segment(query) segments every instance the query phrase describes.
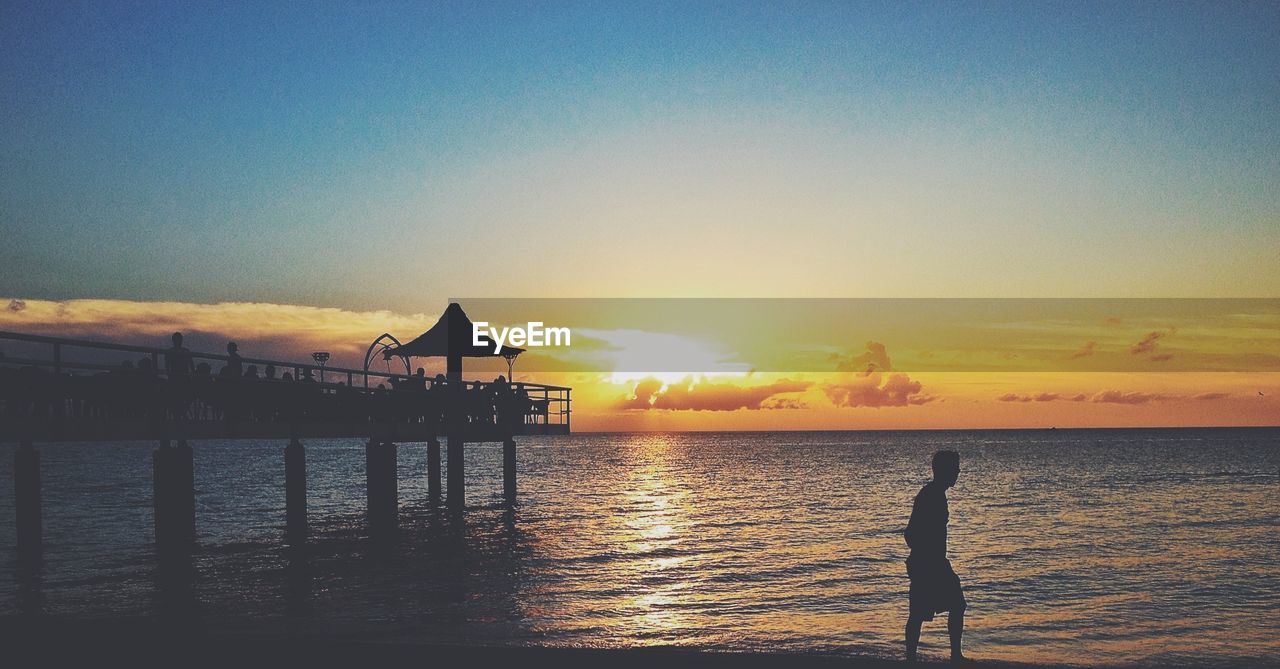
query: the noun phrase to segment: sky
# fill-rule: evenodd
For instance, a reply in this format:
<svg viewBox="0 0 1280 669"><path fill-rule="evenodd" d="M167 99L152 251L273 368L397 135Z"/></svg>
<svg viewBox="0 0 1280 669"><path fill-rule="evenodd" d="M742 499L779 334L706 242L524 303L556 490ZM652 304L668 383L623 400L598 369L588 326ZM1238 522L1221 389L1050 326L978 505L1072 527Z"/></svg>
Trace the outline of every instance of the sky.
<svg viewBox="0 0 1280 669"><path fill-rule="evenodd" d="M237 337L256 319L318 333L336 313L373 339L389 322L411 333L427 327L449 297L1271 297L1280 291L1280 7L1273 3L374 3L14 3L0 6L0 296L39 308L6 312L5 329L54 327L34 320L44 304L63 304L61 326L132 338L196 313L223 315L207 332ZM943 400L830 417L837 407L819 385L805 393L827 413L744 409L731 418L673 410L664 422L843 425L961 421L940 411ZM1274 380L1094 379L1078 377L1070 396L1132 391L1166 398L1143 403L1167 408L1129 420L1152 422L1195 414L1172 399L1222 392L1252 399ZM1024 379L1016 389L997 382L972 395L992 424L1029 424L1059 416L1009 414L1064 403L997 401L1002 395L1036 396L1052 383ZM1251 400L1231 421L1261 423L1275 406ZM98 322L82 324L79 314L91 303ZM1097 424L1126 418L1095 412ZM123 327L150 313L154 323Z"/></svg>

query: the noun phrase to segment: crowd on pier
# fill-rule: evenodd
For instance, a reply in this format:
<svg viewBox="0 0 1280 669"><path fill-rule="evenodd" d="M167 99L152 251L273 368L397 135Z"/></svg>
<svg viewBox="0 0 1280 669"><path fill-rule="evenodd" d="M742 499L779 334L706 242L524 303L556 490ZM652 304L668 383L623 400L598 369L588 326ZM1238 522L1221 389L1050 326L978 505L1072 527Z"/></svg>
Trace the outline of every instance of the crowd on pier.
<svg viewBox="0 0 1280 669"><path fill-rule="evenodd" d="M449 381L442 374L429 379L421 367L412 375L390 376L373 388L354 387L348 383L325 383L317 378L316 368L298 366L280 370L273 364L245 364L234 341L227 344L227 354L213 361L222 363L218 370L183 346L182 333L173 333L171 346L161 355L149 354L91 374L60 373L41 365L6 365L0 357L0 415L11 417L67 417L93 419L369 422L408 422L444 425L449 416L471 425L511 426L526 422L547 422L549 400L531 398L525 384L511 383L501 376L489 383Z"/></svg>

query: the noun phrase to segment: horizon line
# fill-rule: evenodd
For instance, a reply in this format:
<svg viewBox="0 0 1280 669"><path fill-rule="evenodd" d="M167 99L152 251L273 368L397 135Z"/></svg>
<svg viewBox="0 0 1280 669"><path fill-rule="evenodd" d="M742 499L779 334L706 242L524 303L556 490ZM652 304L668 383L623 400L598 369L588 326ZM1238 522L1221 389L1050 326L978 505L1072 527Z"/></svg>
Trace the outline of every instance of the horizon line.
<svg viewBox="0 0 1280 669"><path fill-rule="evenodd" d="M908 428L797 428L781 429L745 429L741 430L727 429L641 430L575 430L572 435L631 434L739 433L744 434L779 433L800 433L819 432L826 433L849 432L937 432L960 431L1029 431L1146 430L1157 429L1170 430L1257 429L1261 430L1280 429L1280 424L1262 425L1234 425L1175 426L1171 425L1128 426L1075 426L1017 427L1006 426L992 427L930 427Z"/></svg>

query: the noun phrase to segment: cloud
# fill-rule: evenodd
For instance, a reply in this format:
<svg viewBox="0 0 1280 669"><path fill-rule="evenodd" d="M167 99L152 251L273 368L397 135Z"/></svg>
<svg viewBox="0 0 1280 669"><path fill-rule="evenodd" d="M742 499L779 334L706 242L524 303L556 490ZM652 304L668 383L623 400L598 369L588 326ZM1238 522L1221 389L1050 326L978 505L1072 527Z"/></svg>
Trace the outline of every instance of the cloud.
<svg viewBox="0 0 1280 669"><path fill-rule="evenodd" d="M366 347L378 335L387 331L406 341L418 335L437 320L439 314L400 314L387 311L357 312L343 309L280 304L232 302L204 304L87 299L60 301L11 299L8 308L0 311L0 329L63 337L165 347L173 331L186 333L189 347L198 351L220 351L229 339L239 342L241 353L249 357L281 357L309 359L311 351L324 350L333 353L332 366L361 367Z"/></svg>
<svg viewBox="0 0 1280 669"><path fill-rule="evenodd" d="M1230 394L1225 392L1206 392L1193 396L1192 399L1206 401L1225 399L1230 397Z"/></svg>
<svg viewBox="0 0 1280 669"><path fill-rule="evenodd" d="M1171 396L1157 393L1149 393L1134 391L1129 392L1114 390L1098 392L1089 401L1096 403L1103 403L1133 405L1175 399Z"/></svg>
<svg viewBox="0 0 1280 669"><path fill-rule="evenodd" d="M998 397L997 400L1004 402L1037 402L1068 401L1079 402L1087 400L1088 396L1082 393L1073 395L1064 395L1056 393L1041 393L1034 395L1019 395L1012 393L1008 393Z"/></svg>
<svg viewBox="0 0 1280 669"><path fill-rule="evenodd" d="M1150 352L1155 350L1158 345L1158 341L1165 336L1163 332L1154 331L1145 336L1139 341L1130 347L1130 353L1134 355L1139 355Z"/></svg>
<svg viewBox="0 0 1280 669"><path fill-rule="evenodd" d="M651 377L639 381L629 396L623 398L616 404L616 408L634 410L670 410L721 411L799 408L804 406L793 398L776 397L783 394L803 392L811 386L812 382L784 379L773 383L750 386L743 386L728 382L710 382L705 377L699 378L689 376L678 382L667 384L658 379Z"/></svg>
<svg viewBox="0 0 1280 669"><path fill-rule="evenodd" d="M808 408L808 404L798 398L788 397L776 396L768 399L761 403L761 409L804 409Z"/></svg>
<svg viewBox="0 0 1280 669"><path fill-rule="evenodd" d="M838 371L853 373L857 375L844 382L822 384L822 390L836 407L899 407L924 404L933 401L935 397L923 394L923 387L920 382L911 380L907 374L899 373L885 374L893 368L886 347L881 342L869 341L865 344L865 351L847 356L833 355Z"/></svg>
<svg viewBox="0 0 1280 669"><path fill-rule="evenodd" d="M1069 356L1069 359L1075 359L1092 356L1095 352L1097 346L1097 342L1092 340L1086 342L1080 349Z"/></svg>
<svg viewBox="0 0 1280 669"><path fill-rule="evenodd" d="M908 375L900 373L884 374L876 372L862 374L843 383L823 384L822 389L831 402L838 407L899 407L925 404L937 399L933 396L923 394L923 387L920 382L911 380Z"/></svg>
<svg viewBox="0 0 1280 669"><path fill-rule="evenodd" d="M1129 352L1133 355L1137 355L1152 354L1149 360L1158 361L1168 360L1172 358L1172 354L1165 354L1153 355L1162 340L1176 333L1176 328L1170 328L1167 332L1157 331L1151 332L1130 347Z"/></svg>
<svg viewBox="0 0 1280 669"><path fill-rule="evenodd" d="M1020 403L1061 401L1132 405L1143 404L1154 402L1192 399L1197 400L1218 400L1230 397L1230 393L1220 392L1209 392L1191 396L1134 391L1104 390L1090 395L1083 393L1071 395L1055 393L1024 394L1006 393L995 398L1001 402L1016 402Z"/></svg>
<svg viewBox="0 0 1280 669"><path fill-rule="evenodd" d="M884 344L869 340L865 345L865 351L855 354L844 355L834 354L830 357L836 362L836 370L842 372L859 372L865 376L875 372L885 372L892 371L891 362Z"/></svg>
<svg viewBox="0 0 1280 669"><path fill-rule="evenodd" d="M651 377L638 381L634 388L631 395L624 399L622 408L651 408L652 404L656 397L662 390L665 385L661 380Z"/></svg>

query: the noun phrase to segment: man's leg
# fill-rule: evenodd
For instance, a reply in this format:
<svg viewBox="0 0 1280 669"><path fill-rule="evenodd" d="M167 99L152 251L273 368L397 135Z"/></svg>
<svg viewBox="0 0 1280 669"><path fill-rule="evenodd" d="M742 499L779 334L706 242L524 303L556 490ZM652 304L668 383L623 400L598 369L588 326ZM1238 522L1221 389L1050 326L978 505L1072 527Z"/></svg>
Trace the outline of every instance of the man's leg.
<svg viewBox="0 0 1280 669"><path fill-rule="evenodd" d="M959 660L964 659L962 651L962 639L964 624L964 615L966 608L966 604L962 601L959 605L949 612L948 617L948 629L950 637L951 653L952 660ZM917 629L917 639L918 637L918 627Z"/></svg>
<svg viewBox="0 0 1280 669"><path fill-rule="evenodd" d="M908 661L915 661L923 619L923 618L915 616L910 616L907 622L905 634L906 638L906 656Z"/></svg>

